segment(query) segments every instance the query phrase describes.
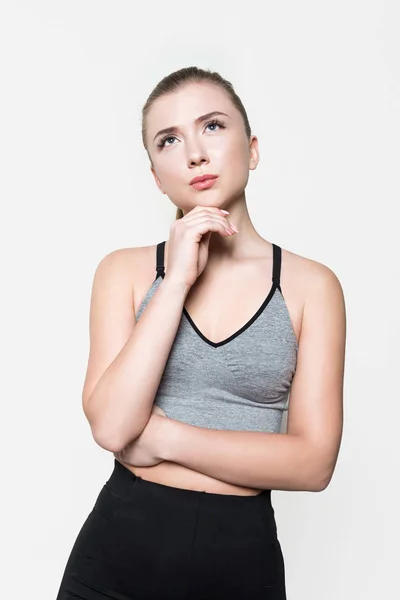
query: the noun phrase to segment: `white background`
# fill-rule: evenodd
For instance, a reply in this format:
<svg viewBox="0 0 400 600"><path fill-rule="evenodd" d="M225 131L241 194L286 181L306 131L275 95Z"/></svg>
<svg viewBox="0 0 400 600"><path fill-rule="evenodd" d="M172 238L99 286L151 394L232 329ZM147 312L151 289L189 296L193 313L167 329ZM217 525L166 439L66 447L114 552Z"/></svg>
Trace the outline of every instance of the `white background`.
<svg viewBox="0 0 400 600"><path fill-rule="evenodd" d="M398 597L399 484L400 456L397 436L399 417L399 254L398 250L399 206L400 124L399 3L380 0L254 2L241 6L226 2L149 2L85 0L53 1L7 1L1 2L0 15L1 324L2 540L1 596L6 599L54 600L73 541L113 466L113 456L95 444L80 404L88 351L88 314L93 272L103 256L116 248L154 244L167 238L176 207L155 186L140 136L141 108L155 84L169 72L191 65L216 70L233 83L246 108L252 129L259 139L261 160L256 171L252 171L246 192L251 219L261 235L291 251L328 265L340 279L345 293L348 324L345 388L345 426L337 468L328 489L320 493L273 491L273 499L281 544L285 557L288 600L372 600Z"/></svg>

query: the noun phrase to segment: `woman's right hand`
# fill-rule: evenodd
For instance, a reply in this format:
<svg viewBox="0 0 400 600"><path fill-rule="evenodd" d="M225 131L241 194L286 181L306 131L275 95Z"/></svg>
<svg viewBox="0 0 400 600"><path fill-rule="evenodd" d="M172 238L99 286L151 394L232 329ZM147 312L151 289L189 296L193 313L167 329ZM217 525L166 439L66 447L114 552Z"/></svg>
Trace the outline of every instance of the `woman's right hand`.
<svg viewBox="0 0 400 600"><path fill-rule="evenodd" d="M207 207L197 206L184 216L171 224L170 235L168 242L168 262L165 279L177 281L187 287L191 287L203 271L208 261L208 252L210 237L213 232L218 233L223 236L228 236L236 233L224 214L216 207Z"/></svg>

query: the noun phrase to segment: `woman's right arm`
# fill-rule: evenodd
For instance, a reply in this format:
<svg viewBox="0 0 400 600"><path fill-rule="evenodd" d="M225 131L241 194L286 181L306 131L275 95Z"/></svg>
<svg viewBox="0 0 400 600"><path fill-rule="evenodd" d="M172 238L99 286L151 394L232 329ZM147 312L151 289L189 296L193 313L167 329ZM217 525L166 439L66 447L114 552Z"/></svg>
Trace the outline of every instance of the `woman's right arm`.
<svg viewBox="0 0 400 600"><path fill-rule="evenodd" d="M223 236L233 235L235 232L220 208L196 206L182 218L172 223L168 245L168 266L167 273L136 324L132 295L132 265L125 250L117 250L104 257L96 269L93 285L90 312L90 352L82 399L84 412L91 426L93 437L100 446L114 453L120 452L127 444L138 437L147 424L166 363L179 326L186 297L191 287L207 264L210 237L213 232Z"/></svg>
<svg viewBox="0 0 400 600"><path fill-rule="evenodd" d="M132 288L132 261L125 250L117 250L105 256L96 269L92 289L90 312L90 349L87 371L82 396L83 409L91 427L94 439L101 447L115 453L119 451L140 434L146 425L152 411L153 403L180 321L184 302L190 287L175 279L164 278L137 323L133 307Z"/></svg>

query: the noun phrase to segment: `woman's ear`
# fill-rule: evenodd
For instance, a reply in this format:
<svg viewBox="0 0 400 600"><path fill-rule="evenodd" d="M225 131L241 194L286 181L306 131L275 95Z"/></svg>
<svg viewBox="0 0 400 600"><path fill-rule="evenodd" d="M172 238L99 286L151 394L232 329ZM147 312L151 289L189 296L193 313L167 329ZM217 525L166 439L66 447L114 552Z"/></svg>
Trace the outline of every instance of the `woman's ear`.
<svg viewBox="0 0 400 600"><path fill-rule="evenodd" d="M260 158L258 146L258 138L254 135L252 135L251 138L249 148L249 169L252 170L256 169L257 166Z"/></svg>

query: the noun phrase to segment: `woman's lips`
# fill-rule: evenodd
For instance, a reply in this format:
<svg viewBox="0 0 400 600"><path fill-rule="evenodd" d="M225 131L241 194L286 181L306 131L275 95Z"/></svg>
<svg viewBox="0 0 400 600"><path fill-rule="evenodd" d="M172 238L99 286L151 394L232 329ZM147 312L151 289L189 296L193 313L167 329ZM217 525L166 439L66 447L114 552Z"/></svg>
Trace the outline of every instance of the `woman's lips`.
<svg viewBox="0 0 400 600"><path fill-rule="evenodd" d="M218 178L214 178L212 179L205 180L203 181L199 181L192 184L190 186L200 190L205 189L210 187L216 182Z"/></svg>

